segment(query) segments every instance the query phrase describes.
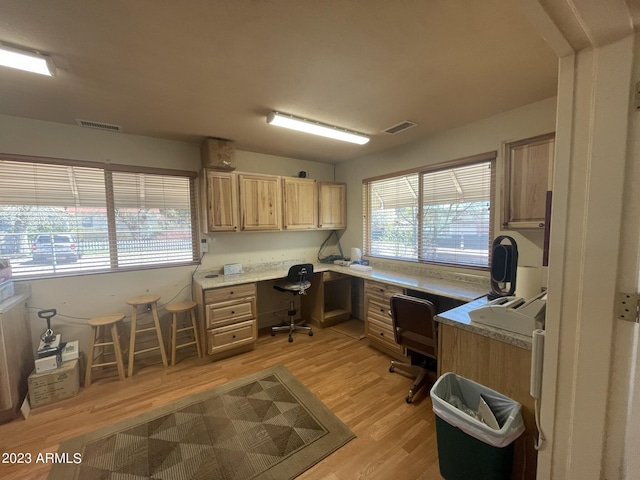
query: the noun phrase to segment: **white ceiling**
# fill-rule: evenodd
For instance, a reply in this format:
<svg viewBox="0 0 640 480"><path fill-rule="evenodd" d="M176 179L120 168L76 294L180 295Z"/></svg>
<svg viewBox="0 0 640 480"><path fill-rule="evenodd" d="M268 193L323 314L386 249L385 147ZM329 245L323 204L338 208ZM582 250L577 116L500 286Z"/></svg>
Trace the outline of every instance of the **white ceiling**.
<svg viewBox="0 0 640 480"><path fill-rule="evenodd" d="M2 0L0 19L0 41L52 54L59 74L50 78L0 67L0 114L71 124L80 119L120 125L124 132L194 142L208 136L235 140L237 149L333 163L400 145L438 132L556 95L557 57L532 28L514 0L141 0ZM364 147L313 137L267 125L264 117L273 109L369 134L373 139ZM407 119L420 125L396 135L384 134L383 130Z"/></svg>

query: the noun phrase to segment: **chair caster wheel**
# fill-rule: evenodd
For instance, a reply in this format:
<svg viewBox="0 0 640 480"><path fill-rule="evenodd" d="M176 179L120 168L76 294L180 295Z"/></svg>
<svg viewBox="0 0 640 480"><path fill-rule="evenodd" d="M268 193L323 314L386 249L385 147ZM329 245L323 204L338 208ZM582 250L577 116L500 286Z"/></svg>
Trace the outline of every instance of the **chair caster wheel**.
<svg viewBox="0 0 640 480"><path fill-rule="evenodd" d="M313 331L309 331L309 336L313 336Z"/></svg>
<svg viewBox="0 0 640 480"><path fill-rule="evenodd" d="M393 365L392 364L389 368L389 372L392 373L396 370L395 369Z"/></svg>
<svg viewBox="0 0 640 480"><path fill-rule="evenodd" d="M293 342L293 338L291 337L288 338L289 343Z"/></svg>
<svg viewBox="0 0 640 480"><path fill-rule="evenodd" d="M405 398L407 404L411 404L412 402L412 398L409 396L407 396L406 399Z"/></svg>

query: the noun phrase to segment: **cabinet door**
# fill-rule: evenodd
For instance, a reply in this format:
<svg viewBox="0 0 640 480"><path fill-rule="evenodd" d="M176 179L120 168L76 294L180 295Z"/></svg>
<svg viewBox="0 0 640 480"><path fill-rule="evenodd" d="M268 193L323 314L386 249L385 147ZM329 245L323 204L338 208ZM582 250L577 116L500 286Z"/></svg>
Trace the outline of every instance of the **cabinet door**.
<svg viewBox="0 0 640 480"><path fill-rule="evenodd" d="M237 220L238 205L237 198L237 182L236 175L231 173L206 170L206 209L207 225L208 231L233 231L237 230L238 221Z"/></svg>
<svg viewBox="0 0 640 480"><path fill-rule="evenodd" d="M346 228L347 215L346 214L346 184L342 183L322 182L319 185L319 218L318 227L324 229L335 229Z"/></svg>
<svg viewBox="0 0 640 480"><path fill-rule="evenodd" d="M245 174L239 174L241 230L281 230L281 190L280 177L276 176Z"/></svg>
<svg viewBox="0 0 640 480"><path fill-rule="evenodd" d="M286 177L283 179L284 217L284 223L283 228L289 230L294 230L313 229L317 228L317 220L318 198L316 181L312 179L303 179L291 177Z"/></svg>
<svg viewBox="0 0 640 480"><path fill-rule="evenodd" d="M544 228L546 207L547 193L552 188L555 135L554 133L506 144L505 153L505 187L503 228Z"/></svg>

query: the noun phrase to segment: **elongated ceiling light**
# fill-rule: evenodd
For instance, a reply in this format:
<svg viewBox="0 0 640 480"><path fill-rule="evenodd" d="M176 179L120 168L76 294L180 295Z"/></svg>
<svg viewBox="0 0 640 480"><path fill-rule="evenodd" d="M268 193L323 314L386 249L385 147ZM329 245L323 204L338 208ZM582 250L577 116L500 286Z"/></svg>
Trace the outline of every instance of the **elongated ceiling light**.
<svg viewBox="0 0 640 480"><path fill-rule="evenodd" d="M362 134L337 127L329 125L321 124L321 123L276 112L271 112L267 117L267 123L273 125L287 128L303 132L362 145L367 143L370 139L366 136Z"/></svg>
<svg viewBox="0 0 640 480"><path fill-rule="evenodd" d="M31 52L0 44L0 65L49 76L54 76L56 71L53 61L50 57L33 52Z"/></svg>

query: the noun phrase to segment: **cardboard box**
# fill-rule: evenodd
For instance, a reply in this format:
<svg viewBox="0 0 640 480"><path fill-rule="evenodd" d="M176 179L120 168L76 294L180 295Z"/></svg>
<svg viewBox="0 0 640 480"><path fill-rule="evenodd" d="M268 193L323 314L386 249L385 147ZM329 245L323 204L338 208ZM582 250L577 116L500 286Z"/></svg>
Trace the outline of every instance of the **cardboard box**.
<svg viewBox="0 0 640 480"><path fill-rule="evenodd" d="M33 372L28 379L30 406L35 408L76 396L79 390L79 360L71 360L73 361L63 363L58 369L40 374Z"/></svg>
<svg viewBox="0 0 640 480"><path fill-rule="evenodd" d="M44 373L49 371L54 370L60 367L62 362L60 353L59 354L41 358L35 359L35 370L37 374Z"/></svg>
<svg viewBox="0 0 640 480"><path fill-rule="evenodd" d="M235 151L235 143L232 141L214 138L207 138L202 142L201 151L202 166L206 168L229 171L235 170L236 166Z"/></svg>

